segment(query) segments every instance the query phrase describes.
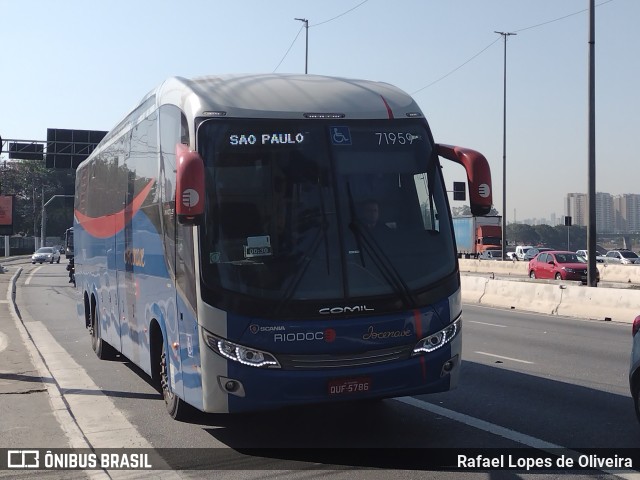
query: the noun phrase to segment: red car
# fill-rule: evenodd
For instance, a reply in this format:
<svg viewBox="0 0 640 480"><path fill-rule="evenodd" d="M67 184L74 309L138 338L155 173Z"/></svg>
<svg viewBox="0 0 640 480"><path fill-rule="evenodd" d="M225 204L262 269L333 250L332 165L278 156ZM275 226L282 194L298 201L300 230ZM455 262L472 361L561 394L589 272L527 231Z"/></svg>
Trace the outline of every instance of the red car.
<svg viewBox="0 0 640 480"><path fill-rule="evenodd" d="M574 280L587 284L587 264L585 259L570 251L547 251L538 253L529 263L528 270L530 278L565 280ZM599 280L599 271L596 278L597 283Z"/></svg>

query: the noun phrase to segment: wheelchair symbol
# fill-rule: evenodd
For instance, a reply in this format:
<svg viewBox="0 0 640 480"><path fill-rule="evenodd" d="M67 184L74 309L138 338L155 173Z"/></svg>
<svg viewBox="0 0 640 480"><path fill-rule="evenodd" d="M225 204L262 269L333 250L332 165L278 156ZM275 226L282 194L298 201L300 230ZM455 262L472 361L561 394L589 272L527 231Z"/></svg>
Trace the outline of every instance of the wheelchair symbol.
<svg viewBox="0 0 640 480"><path fill-rule="evenodd" d="M349 132L348 127L332 127L332 142L337 145L351 145L351 140Z"/></svg>

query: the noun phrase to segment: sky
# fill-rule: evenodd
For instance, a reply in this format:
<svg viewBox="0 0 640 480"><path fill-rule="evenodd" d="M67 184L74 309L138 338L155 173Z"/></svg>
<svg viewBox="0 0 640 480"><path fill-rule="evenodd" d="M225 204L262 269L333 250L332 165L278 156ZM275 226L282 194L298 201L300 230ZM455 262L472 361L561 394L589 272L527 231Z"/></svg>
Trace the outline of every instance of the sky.
<svg viewBox="0 0 640 480"><path fill-rule="evenodd" d="M47 128L110 130L145 94L171 76L189 77L227 73L305 73L305 32L309 38L308 73L383 81L394 84L413 96L427 118L436 142L473 148L486 155L492 170L494 207L503 213L503 183L506 179L506 213L509 221L564 215L566 193L588 193L588 75L589 45L588 0L224 0L116 0L87 2L83 0L0 0L3 23L0 32L0 136L6 140L46 140ZM613 194L640 193L640 156L633 146L635 136L640 134L640 28L640 0L595 0L595 36L596 191ZM518 33L507 38L506 83L506 178L503 171L504 40L496 31ZM443 159L446 185L450 191L454 181L465 181L464 169ZM296 18L308 19L307 32Z"/></svg>

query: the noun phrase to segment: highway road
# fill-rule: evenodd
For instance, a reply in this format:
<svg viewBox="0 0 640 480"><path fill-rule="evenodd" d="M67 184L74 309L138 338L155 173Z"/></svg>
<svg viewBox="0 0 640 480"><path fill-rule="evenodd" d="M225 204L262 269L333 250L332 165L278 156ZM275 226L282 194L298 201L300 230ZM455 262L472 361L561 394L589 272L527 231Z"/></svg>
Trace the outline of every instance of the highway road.
<svg viewBox="0 0 640 480"><path fill-rule="evenodd" d="M601 448L640 449L640 427L635 418L627 380L631 343L630 325L519 312L465 305L463 316L463 364L459 388L448 393L371 402L309 407L246 415L200 415L189 423L174 422L165 412L162 400L141 371L122 358L114 361L98 361L91 348L88 333L76 317L76 290L68 284L64 261L58 265L33 266L27 262L18 281L17 302L27 328L36 332L34 339L53 375L64 375L72 361L76 378L85 377L83 391L94 397L72 413L81 426L83 416L89 416L94 424L116 422L111 439L119 436L120 446L138 445L164 449L169 464L181 469L184 477L199 478L198 467L215 457L216 468L226 470L227 478L239 478L239 472L254 471L255 478L264 478L258 470L294 470L293 478L308 478L316 468L332 468L332 478L389 478L383 470L353 471L360 468L393 469L397 478L425 478L412 471L409 455L433 455L437 448L467 449L484 448L506 449L527 447L541 450ZM439 472L438 478L461 478L461 472ZM494 478L488 473L465 473L465 478ZM380 455L359 455L355 448L363 448L365 453L381 447ZM625 473L624 478L636 478L633 474ZM202 449L190 453L183 448ZM389 449L399 453L395 460ZM527 478L543 477L531 474Z"/></svg>

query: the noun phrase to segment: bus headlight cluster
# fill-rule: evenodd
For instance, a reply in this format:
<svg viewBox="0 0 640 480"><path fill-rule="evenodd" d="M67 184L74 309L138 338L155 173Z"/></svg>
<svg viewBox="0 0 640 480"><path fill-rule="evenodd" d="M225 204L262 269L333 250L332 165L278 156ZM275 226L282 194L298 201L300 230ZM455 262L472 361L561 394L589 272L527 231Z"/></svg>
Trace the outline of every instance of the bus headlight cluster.
<svg viewBox="0 0 640 480"><path fill-rule="evenodd" d="M216 336L203 329L204 336L208 346L215 352L224 357L230 360L235 361L247 366L267 368L280 368L280 365L274 356L266 352L255 349L231 342L225 339Z"/></svg>
<svg viewBox="0 0 640 480"><path fill-rule="evenodd" d="M422 353L430 353L442 347L451 342L451 341L457 334L460 330L461 326L462 316L460 315L457 319L445 328L436 333L422 339L417 343L413 350L413 356Z"/></svg>

